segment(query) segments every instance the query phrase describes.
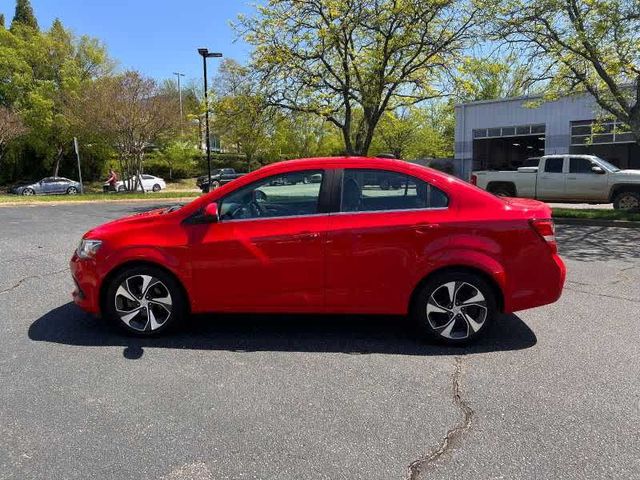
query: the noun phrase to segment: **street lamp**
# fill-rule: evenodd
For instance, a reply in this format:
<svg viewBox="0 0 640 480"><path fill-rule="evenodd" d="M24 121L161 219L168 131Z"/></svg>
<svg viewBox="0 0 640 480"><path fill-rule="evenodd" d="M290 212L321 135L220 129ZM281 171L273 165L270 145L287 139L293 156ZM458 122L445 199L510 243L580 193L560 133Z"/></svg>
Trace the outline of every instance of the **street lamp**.
<svg viewBox="0 0 640 480"><path fill-rule="evenodd" d="M180 118L181 136L184 136L183 125L184 114L183 109L183 103L181 85L181 77L185 77L185 74L177 72L173 72L173 74L177 76L177 84L179 92L179 100Z"/></svg>
<svg viewBox="0 0 640 480"><path fill-rule="evenodd" d="M205 112L205 124L206 146L207 155L208 175L208 190L211 191L211 150L210 141L209 118L208 90L207 69L207 58L219 58L223 56L222 53L209 52L207 48L199 48L198 52L203 58L204 82L204 95L206 111Z"/></svg>

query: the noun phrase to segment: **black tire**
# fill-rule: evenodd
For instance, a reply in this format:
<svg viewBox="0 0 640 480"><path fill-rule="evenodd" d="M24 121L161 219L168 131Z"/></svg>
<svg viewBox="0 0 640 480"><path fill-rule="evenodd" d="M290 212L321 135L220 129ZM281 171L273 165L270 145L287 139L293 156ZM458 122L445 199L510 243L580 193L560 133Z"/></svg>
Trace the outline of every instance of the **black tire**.
<svg viewBox="0 0 640 480"><path fill-rule="evenodd" d="M161 190L161 188L159 184L154 184L152 188L153 193L154 192L157 192Z"/></svg>
<svg viewBox="0 0 640 480"><path fill-rule="evenodd" d="M502 197L515 197L516 195L515 191L510 187L506 185L496 185L498 186L493 186L488 189L489 192L497 196Z"/></svg>
<svg viewBox="0 0 640 480"><path fill-rule="evenodd" d="M496 294L494 290L482 276L465 270L453 270L432 276L418 291L412 306L412 317L418 328L429 340L449 345L465 345L475 341L483 335L489 328L498 312ZM453 283L454 297L447 299ZM466 318L472 319L475 326L461 314L466 314Z"/></svg>
<svg viewBox="0 0 640 480"><path fill-rule="evenodd" d="M69 187L66 192L69 195L76 195L78 193L78 189L75 187Z"/></svg>
<svg viewBox="0 0 640 480"><path fill-rule="evenodd" d="M25 188L24 190L23 188L22 195L25 196L31 196L35 195L35 191L31 188Z"/></svg>
<svg viewBox="0 0 640 480"><path fill-rule="evenodd" d="M632 191L623 191L615 195L613 204L616 210L628 210L633 211L640 210L640 192Z"/></svg>
<svg viewBox="0 0 640 480"><path fill-rule="evenodd" d="M220 182L216 180L211 183L211 190L214 190L220 187L221 185L221 183Z"/></svg>
<svg viewBox="0 0 640 480"><path fill-rule="evenodd" d="M158 335L170 329L184 321L188 313L187 300L181 285L174 276L160 268L145 265L137 266L133 265L118 272L109 282L103 300L103 311L106 318L128 334L145 337ZM147 283L146 294L146 301L141 296L144 283L143 276L153 278ZM120 288L126 283L127 294L135 300L131 301L126 296L122 294ZM137 309L138 313L129 318L126 317ZM165 308L166 302L170 302L170 309ZM163 302L155 302L149 299L159 299Z"/></svg>

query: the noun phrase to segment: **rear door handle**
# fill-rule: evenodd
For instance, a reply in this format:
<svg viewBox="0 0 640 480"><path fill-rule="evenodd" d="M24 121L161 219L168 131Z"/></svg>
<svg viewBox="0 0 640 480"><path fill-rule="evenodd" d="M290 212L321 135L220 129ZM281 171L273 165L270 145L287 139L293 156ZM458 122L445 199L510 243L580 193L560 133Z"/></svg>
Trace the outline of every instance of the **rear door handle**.
<svg viewBox="0 0 640 480"><path fill-rule="evenodd" d="M436 223L423 223L425 224L420 224L416 225L415 229L418 234L425 234L430 232L434 230L435 229L439 228L440 225Z"/></svg>
<svg viewBox="0 0 640 480"><path fill-rule="evenodd" d="M319 238L321 233L317 232L302 232L296 237L300 240L303 241L314 240Z"/></svg>

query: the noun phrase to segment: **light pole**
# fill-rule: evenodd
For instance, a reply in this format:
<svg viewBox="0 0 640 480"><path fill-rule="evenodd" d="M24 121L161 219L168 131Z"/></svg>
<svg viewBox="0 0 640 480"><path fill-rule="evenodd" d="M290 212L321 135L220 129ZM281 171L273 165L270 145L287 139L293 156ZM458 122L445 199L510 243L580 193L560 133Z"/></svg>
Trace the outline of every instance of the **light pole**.
<svg viewBox="0 0 640 480"><path fill-rule="evenodd" d="M204 82L205 117L205 124L206 146L207 155L208 175L208 190L211 191L211 151L210 140L209 117L208 91L207 68L207 58L219 58L223 56L222 53L209 52L207 48L199 48L198 52L203 58Z"/></svg>
<svg viewBox="0 0 640 480"><path fill-rule="evenodd" d="M181 85L181 77L185 77L185 74L177 72L173 72L173 74L177 76L177 84L179 92L179 98L180 118L181 136L184 136L183 125L184 114L183 109L183 103Z"/></svg>

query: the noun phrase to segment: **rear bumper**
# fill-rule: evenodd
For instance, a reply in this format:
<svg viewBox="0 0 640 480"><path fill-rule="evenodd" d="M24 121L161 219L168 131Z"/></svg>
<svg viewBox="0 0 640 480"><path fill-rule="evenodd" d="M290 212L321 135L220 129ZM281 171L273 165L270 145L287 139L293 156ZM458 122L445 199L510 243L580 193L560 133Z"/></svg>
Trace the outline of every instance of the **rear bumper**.
<svg viewBox="0 0 640 480"><path fill-rule="evenodd" d="M98 315L100 312L100 297L99 292L100 282L100 278L96 270L96 266L94 261L80 259L75 253L70 261L70 268L75 287L72 293L73 301L83 310L89 313Z"/></svg>
<svg viewBox="0 0 640 480"><path fill-rule="evenodd" d="M519 288L511 292L510 298L505 299L505 313L510 313L522 310L538 307L556 302L561 297L566 278L566 267L559 255L553 254L550 261L539 261L537 271L532 273L531 277L536 279L536 283L526 288ZM518 282L519 285L523 285L523 282Z"/></svg>

